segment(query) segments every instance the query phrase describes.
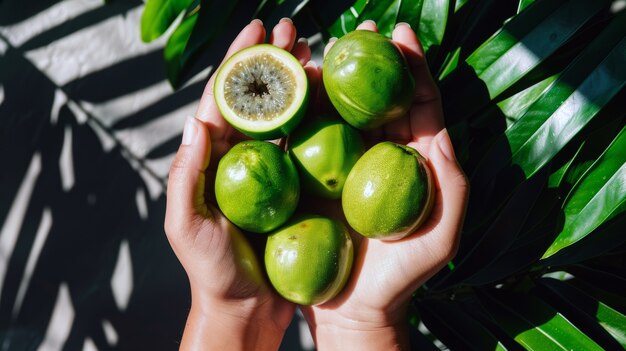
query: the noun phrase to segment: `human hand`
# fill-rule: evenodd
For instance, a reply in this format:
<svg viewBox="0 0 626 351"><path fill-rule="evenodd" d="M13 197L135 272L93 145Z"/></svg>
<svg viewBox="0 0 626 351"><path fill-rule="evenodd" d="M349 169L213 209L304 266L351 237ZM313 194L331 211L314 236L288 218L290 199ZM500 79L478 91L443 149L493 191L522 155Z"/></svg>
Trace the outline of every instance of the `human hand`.
<svg viewBox="0 0 626 351"><path fill-rule="evenodd" d="M277 349L294 312L294 305L279 297L269 286L252 248L239 229L227 220L217 208L214 195L214 177L219 159L234 145L246 137L234 130L222 117L216 105L213 95L214 74L207 83L195 117L186 119L182 143L171 166L168 183L165 229L169 241L187 274L191 285L192 304L180 349L218 349L222 350L251 349L257 350ZM296 30L290 20L284 18L273 29L269 42L293 53L304 66L310 59L311 53L306 41L295 42ZM261 21L255 20L245 27L231 44L224 60L243 48L265 42L265 29Z"/></svg>
<svg viewBox="0 0 626 351"><path fill-rule="evenodd" d="M355 245L355 258L350 279L341 293L330 301L321 305L302 308L319 349L408 349L408 340L406 324L406 311L411 295L416 289L445 265L456 253L469 190L467 180L455 157L453 148L443 122L443 114L438 90L430 74L421 45L412 29L407 24L399 24L393 32L392 38L405 55L416 82L415 98L407 116L384 126L365 135L370 145L385 139L413 147L428 159L433 172L436 186L435 204L430 218L414 233L398 241L384 241L364 238L353 233ZM356 29L377 31L376 24L367 20ZM311 80L317 83L318 89L323 89L321 82L321 69ZM335 215L341 215L341 211L335 206Z"/></svg>

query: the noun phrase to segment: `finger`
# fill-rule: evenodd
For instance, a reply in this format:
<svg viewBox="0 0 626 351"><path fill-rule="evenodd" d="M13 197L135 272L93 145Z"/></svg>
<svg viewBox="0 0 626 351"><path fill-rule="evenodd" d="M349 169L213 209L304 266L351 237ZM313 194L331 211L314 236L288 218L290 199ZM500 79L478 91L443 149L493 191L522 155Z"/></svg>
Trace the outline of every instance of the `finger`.
<svg viewBox="0 0 626 351"><path fill-rule="evenodd" d="M303 66L307 64L311 59L311 51L306 38L300 38L296 43L293 48L291 52L298 60Z"/></svg>
<svg viewBox="0 0 626 351"><path fill-rule="evenodd" d="M436 85L432 78L427 62L425 58L423 49L415 33L407 23L399 23L394 30L391 37L402 51L407 60L416 84L414 103L410 112L411 120L411 132L413 141L423 144L429 144L433 137L444 127L443 114L441 109L440 96Z"/></svg>
<svg viewBox="0 0 626 351"><path fill-rule="evenodd" d="M193 227L199 223L197 219L203 217L207 218L209 214L204 196L205 178L205 173L209 160L211 149L208 128L196 118L188 117L185 123L181 145L171 165L168 179L165 227L168 237L173 238L194 232Z"/></svg>
<svg viewBox="0 0 626 351"><path fill-rule="evenodd" d="M322 55L326 56L331 47L332 47L337 40L337 38L335 37L331 37L326 45L324 49L324 54Z"/></svg>
<svg viewBox="0 0 626 351"><path fill-rule="evenodd" d="M457 162L448 132L444 129L434 137L429 157L435 179L437 196L430 222L425 223L425 229L430 232L420 237L418 233L415 239L421 241L421 245L432 255L433 262L437 268L445 264L454 257L457 251L458 244L466 209L469 193L469 184L465 175ZM433 227L430 231L428 226Z"/></svg>
<svg viewBox="0 0 626 351"><path fill-rule="evenodd" d="M286 17L282 18L272 31L269 42L274 45L288 51L291 51L294 45L295 40L296 36L296 29L291 19Z"/></svg>
<svg viewBox="0 0 626 351"><path fill-rule="evenodd" d="M410 125L408 117L403 117L403 118L390 122L383 126L384 130L385 139L397 143L402 144L406 144L412 141L412 137Z"/></svg>
<svg viewBox="0 0 626 351"><path fill-rule="evenodd" d="M215 76L215 72L206 85L196 113L196 118L204 122L208 123L212 133L212 138L215 140L223 139L225 133L228 129L228 124L222 117L215 103L213 95L213 88ZM265 28L260 20L255 19L243 29L231 44L222 62L224 62L236 52L244 48L257 44L263 43L265 38Z"/></svg>
<svg viewBox="0 0 626 351"><path fill-rule="evenodd" d="M375 22L372 20L366 20L359 24L356 29L359 30L369 30L371 31L378 32L378 29Z"/></svg>
<svg viewBox="0 0 626 351"><path fill-rule="evenodd" d="M305 72L306 72L309 84L309 100L308 115L315 116L323 114L328 110L330 106L322 81L322 71L321 67L318 67L314 61L308 61L304 67Z"/></svg>

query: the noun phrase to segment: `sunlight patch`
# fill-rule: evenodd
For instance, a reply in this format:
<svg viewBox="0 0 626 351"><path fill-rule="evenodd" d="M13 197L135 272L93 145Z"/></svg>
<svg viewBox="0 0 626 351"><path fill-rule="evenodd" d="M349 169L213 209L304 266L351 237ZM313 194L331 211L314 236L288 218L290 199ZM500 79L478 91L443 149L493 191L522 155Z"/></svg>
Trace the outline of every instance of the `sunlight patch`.
<svg viewBox="0 0 626 351"><path fill-rule="evenodd" d="M75 314L71 301L68 285L65 282L60 285L58 294L49 324L43 341L37 351L52 351L61 350L70 333Z"/></svg>
<svg viewBox="0 0 626 351"><path fill-rule="evenodd" d="M8 49L8 44L4 41L1 38L0 41L0 55L4 55Z"/></svg>
<svg viewBox="0 0 626 351"><path fill-rule="evenodd" d="M105 319L103 320L102 321L102 325L106 339L109 345L112 346L116 346L119 338L117 333L111 322Z"/></svg>
<svg viewBox="0 0 626 351"><path fill-rule="evenodd" d="M136 192L136 198L135 196L137 208L141 219L146 220L148 217L148 210L146 196L145 192L143 188L138 188Z"/></svg>
<svg viewBox="0 0 626 351"><path fill-rule="evenodd" d="M44 209L40 223L36 233L35 239L28 257L23 276L16 297L12 312L14 320L18 315L20 310L27 290L41 252L45 243L53 223L51 208L46 207Z"/></svg>
<svg viewBox="0 0 626 351"><path fill-rule="evenodd" d="M65 127L63 144L59 159L59 167L61 178L62 187L65 192L69 191L73 186L75 182L74 171L74 166L72 150L72 127L69 125L65 126Z"/></svg>
<svg viewBox="0 0 626 351"><path fill-rule="evenodd" d="M50 120L53 125L57 124L61 107L67 103L68 99L64 92L60 89L56 88L53 102L50 115Z"/></svg>
<svg viewBox="0 0 626 351"><path fill-rule="evenodd" d="M97 0L66 0L55 4L45 9L33 16L16 24L2 28L0 28L0 32L4 34L14 47L18 47L35 37L49 30L82 14L104 5L104 2Z"/></svg>
<svg viewBox="0 0 626 351"><path fill-rule="evenodd" d="M300 346L304 349L307 350L314 350L315 346L310 330L306 321L303 316L302 312L298 308L296 311L298 322L297 320L298 326Z"/></svg>
<svg viewBox="0 0 626 351"><path fill-rule="evenodd" d="M98 351L98 350L94 342L91 338L87 337L84 342L83 346L82 351Z"/></svg>
<svg viewBox="0 0 626 351"><path fill-rule="evenodd" d="M132 292L133 286L132 259L131 261L129 244L127 240L122 240L115 268L111 280L111 286L114 299L118 308L122 311L126 309Z"/></svg>
<svg viewBox="0 0 626 351"><path fill-rule="evenodd" d="M25 57L30 61L56 84L62 86L78 79L108 68L118 63L148 54L162 48L167 39L166 35L148 44L142 42L139 35L131 35L131 29L138 29L144 6L137 6L124 13L103 20L64 36L44 46L33 49L25 53ZM101 6L103 2L95 1Z"/></svg>
<svg viewBox="0 0 626 351"><path fill-rule="evenodd" d="M96 120L92 118L87 121L87 123L92 129L95 133L99 140L103 150L106 153L110 152L117 144L116 140L105 130L103 128Z"/></svg>
<svg viewBox="0 0 626 351"><path fill-rule="evenodd" d="M15 248L16 242L19 235L30 200L37 180L41 171L41 156L37 151L32 158L30 164L16 195L6 218L0 230L0 283L4 283L4 280L10 259ZM2 289L0 289L0 297L2 294ZM1 287L5 284L0 284Z"/></svg>

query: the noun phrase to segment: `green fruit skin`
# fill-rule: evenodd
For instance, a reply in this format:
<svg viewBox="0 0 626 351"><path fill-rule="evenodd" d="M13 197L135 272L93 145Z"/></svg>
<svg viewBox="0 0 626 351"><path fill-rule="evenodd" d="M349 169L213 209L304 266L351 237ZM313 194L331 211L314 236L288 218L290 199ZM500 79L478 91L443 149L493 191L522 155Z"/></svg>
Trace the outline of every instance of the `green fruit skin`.
<svg viewBox="0 0 626 351"><path fill-rule="evenodd" d="M232 223L245 230L258 233L265 233L273 230L286 222L294 212L299 200L300 188L297 171L288 154L274 144L263 141L245 141L236 145L220 160L216 174L215 187L215 195L219 208Z"/></svg>
<svg viewBox="0 0 626 351"><path fill-rule="evenodd" d="M334 199L340 198L346 178L352 168L364 151L364 146L360 133L340 119L327 116L323 116L309 122L296 130L288 138L289 153L297 167L301 178L301 184L308 192L322 197Z"/></svg>
<svg viewBox="0 0 626 351"><path fill-rule="evenodd" d="M405 116L415 95L415 83L406 61L402 53L395 44L382 35L371 31L361 30L356 30L345 35L336 41L324 58L323 82L329 97L332 103L339 113L348 123L357 128L367 130L375 128L392 121Z"/></svg>
<svg viewBox="0 0 626 351"><path fill-rule="evenodd" d="M317 305L328 301L337 295L344 287L350 275L352 267L354 251L352 241L346 227L337 220L325 217L309 215L301 217L289 222L286 226L269 235L265 252L265 263L268 276L276 291L287 300L302 305Z"/></svg>
<svg viewBox="0 0 626 351"><path fill-rule="evenodd" d="M342 196L342 205L344 213L349 224L354 230L366 237L389 240L397 240L415 231L429 216L434 200L434 185L431 172L424 158L414 149L410 147L389 142L382 142L375 145L362 156L352 169L345 184Z"/></svg>

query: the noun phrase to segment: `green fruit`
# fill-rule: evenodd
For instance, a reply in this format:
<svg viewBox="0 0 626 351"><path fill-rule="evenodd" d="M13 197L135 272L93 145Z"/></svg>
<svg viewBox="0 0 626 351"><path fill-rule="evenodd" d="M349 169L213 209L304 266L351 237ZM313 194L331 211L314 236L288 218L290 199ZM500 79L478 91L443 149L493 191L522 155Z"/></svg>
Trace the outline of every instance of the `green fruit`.
<svg viewBox="0 0 626 351"><path fill-rule="evenodd" d="M373 147L364 154L354 166L346 181L342 195L342 204L344 213L349 224L355 231L369 238L375 238L391 240L399 239L415 231L429 216L434 200L434 184L431 172L424 158L414 149L408 146L387 142L381 142Z"/></svg>
<svg viewBox="0 0 626 351"><path fill-rule="evenodd" d="M350 171L364 151L364 146L360 134L354 129L339 119L325 116L313 120L298 128L288 137L289 152L298 168L303 188L312 193L324 197L334 199L340 198L344 183Z"/></svg>
<svg viewBox="0 0 626 351"><path fill-rule="evenodd" d="M256 139L272 139L279 138L288 134L293 130L302 118L306 110L308 99L308 82L306 74L301 64L291 53L275 46L267 44L258 44L239 51L229 58L218 70L214 84L214 97L217 105L223 117L235 128L245 134Z"/></svg>
<svg viewBox="0 0 626 351"><path fill-rule="evenodd" d="M276 291L287 300L303 305L314 305L321 304L333 298L342 290L350 275L353 259L353 245L349 234L345 226L338 221L333 219L319 216L306 216L294 220L268 237L265 253L265 263L268 276Z"/></svg>
<svg viewBox="0 0 626 351"><path fill-rule="evenodd" d="M356 30L345 35L336 41L324 58L323 67L323 81L330 100L341 116L351 125L360 129L372 129L405 116L415 95L415 83L403 54L395 44L382 35L371 31L361 30Z"/></svg>
<svg viewBox="0 0 626 351"><path fill-rule="evenodd" d="M298 203L299 197L299 181L297 171L287 153L272 143L261 141L244 141L234 146L219 162L215 182L215 195L219 208L230 221L244 230L260 233L264 233L273 230L286 222L292 215Z"/></svg>

